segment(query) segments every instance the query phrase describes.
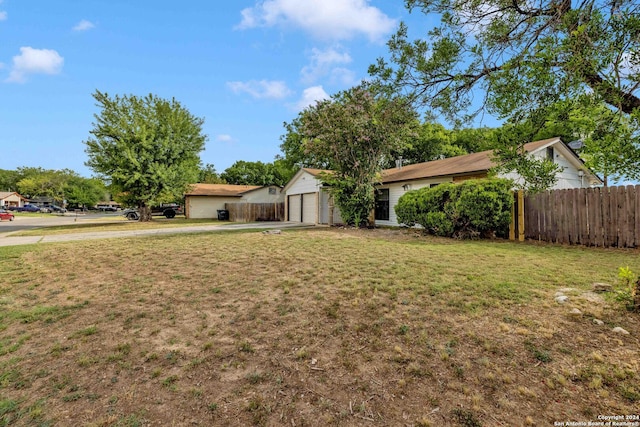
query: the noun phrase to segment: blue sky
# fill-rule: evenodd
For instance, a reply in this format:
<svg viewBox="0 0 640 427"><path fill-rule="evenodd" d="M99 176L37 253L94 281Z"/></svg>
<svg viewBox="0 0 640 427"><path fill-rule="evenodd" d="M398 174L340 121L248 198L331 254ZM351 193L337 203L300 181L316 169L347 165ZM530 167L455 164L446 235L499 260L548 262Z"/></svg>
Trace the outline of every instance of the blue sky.
<svg viewBox="0 0 640 427"><path fill-rule="evenodd" d="M204 132L210 137L206 149L201 155L203 163L213 163L219 173L238 160L270 162L279 152L280 136L284 133L283 122L289 122L305 107L316 100L352 86L367 76L367 66L388 53L385 44L401 20L414 19L413 29L428 26L428 18L417 12L409 16L401 0L244 0L220 2L194 0L186 2L137 0L88 0L68 2L53 2L38 0L0 0L0 169L14 169L21 166L39 166L49 169L69 168L85 176L93 174L86 166L83 140L87 140L97 108L91 95L96 89L111 94L157 95L166 98L174 97L195 115L205 118Z"/></svg>

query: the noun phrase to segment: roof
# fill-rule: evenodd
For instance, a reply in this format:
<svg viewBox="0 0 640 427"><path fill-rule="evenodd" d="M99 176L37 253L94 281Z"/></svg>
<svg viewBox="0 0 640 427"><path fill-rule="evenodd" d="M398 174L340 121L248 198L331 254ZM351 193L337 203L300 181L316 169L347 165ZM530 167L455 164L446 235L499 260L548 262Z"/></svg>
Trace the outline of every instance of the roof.
<svg viewBox="0 0 640 427"><path fill-rule="evenodd" d="M453 175L461 175L487 171L497 164L492 160L493 154L493 149L481 152L475 153L410 165L399 168L387 169L382 172L382 183L387 183L444 176ZM561 141L558 137L549 139L528 143L523 146L524 150L530 153Z"/></svg>
<svg viewBox="0 0 640 427"><path fill-rule="evenodd" d="M17 195L19 197L24 200L26 200L26 199L16 192L0 192L0 199L4 199L13 195Z"/></svg>
<svg viewBox="0 0 640 427"><path fill-rule="evenodd" d="M305 168L301 169L303 170L315 177L316 176L323 173L332 173L332 171L330 170L326 170L310 168Z"/></svg>
<svg viewBox="0 0 640 427"><path fill-rule="evenodd" d="M184 196L217 196L236 197L240 197L245 193L258 189L263 188L262 186L237 185L227 184L210 184L198 183L192 185L191 189Z"/></svg>

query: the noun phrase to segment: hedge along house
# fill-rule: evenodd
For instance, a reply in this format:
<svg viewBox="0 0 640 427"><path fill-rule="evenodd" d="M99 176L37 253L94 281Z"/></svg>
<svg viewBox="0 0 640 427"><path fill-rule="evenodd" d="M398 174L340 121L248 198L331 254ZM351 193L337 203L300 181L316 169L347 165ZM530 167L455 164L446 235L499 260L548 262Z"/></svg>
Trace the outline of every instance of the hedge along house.
<svg viewBox="0 0 640 427"><path fill-rule="evenodd" d="M492 159L493 152L487 151L383 170L381 182L376 191L375 225L399 226L394 209L400 197L408 191L426 187L432 187L445 182L460 182L468 179L487 178L490 169L497 165ZM602 185L601 179L588 169L575 153L558 138L553 138L525 144L524 149L528 154L537 158L552 160L563 168L553 189L583 188ZM285 197L293 208L288 211L290 221L324 224L322 212L329 210L329 206L322 205L325 199L321 195L328 192L316 176L322 171L311 169L301 169L285 187ZM298 208L298 198L303 204L307 199L311 205L304 216L298 216L297 209L304 210L304 206ZM517 174L512 172L498 176L512 179L517 183L523 179ZM317 205L313 206L314 194ZM313 221L314 215L317 220Z"/></svg>
<svg viewBox="0 0 640 427"><path fill-rule="evenodd" d="M282 202L284 195L279 186L256 186L221 184L205 184L199 183L191 186L191 188L185 195L185 212L186 218L196 219L213 218L217 218L217 211L225 209L226 203L237 203L241 202L252 203L273 203Z"/></svg>
<svg viewBox="0 0 640 427"><path fill-rule="evenodd" d="M16 192L0 192L0 208L17 207L23 207L27 199L26 199Z"/></svg>

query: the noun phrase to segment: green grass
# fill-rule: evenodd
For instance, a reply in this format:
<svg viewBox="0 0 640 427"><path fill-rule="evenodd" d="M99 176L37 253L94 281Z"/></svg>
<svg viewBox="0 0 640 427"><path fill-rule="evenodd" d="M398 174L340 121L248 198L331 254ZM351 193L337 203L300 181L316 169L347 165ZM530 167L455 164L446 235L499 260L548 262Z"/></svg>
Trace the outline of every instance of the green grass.
<svg viewBox="0 0 640 427"><path fill-rule="evenodd" d="M585 248L489 241L460 241L419 236L410 231L310 229L267 235L252 231L131 238L0 248L0 400L0 418L5 425L132 425L192 423L202 425L491 425L497 423L547 425L559 420L596 420L597 414L634 413L640 397L639 315L627 311L611 294L595 304L581 297L596 282L616 283L620 265L640 272L639 251ZM555 304L553 297L560 288L573 288L568 305ZM630 337L612 334L613 325L630 330ZM584 313L582 317L568 316L574 306ZM604 327L593 324L594 316L605 321Z"/></svg>

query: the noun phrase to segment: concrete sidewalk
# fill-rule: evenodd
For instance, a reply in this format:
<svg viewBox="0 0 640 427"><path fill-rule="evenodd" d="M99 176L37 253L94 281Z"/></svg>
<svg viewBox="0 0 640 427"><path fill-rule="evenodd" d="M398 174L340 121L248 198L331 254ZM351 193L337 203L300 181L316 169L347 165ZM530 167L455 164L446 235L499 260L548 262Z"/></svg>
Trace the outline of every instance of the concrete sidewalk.
<svg viewBox="0 0 640 427"><path fill-rule="evenodd" d="M11 233L0 233L0 246L10 246L71 241L78 241L98 239L146 236L209 232L232 230L242 230L253 229L257 230L268 229L303 228L309 227L309 224L305 224L290 222L259 222L257 223L241 223L179 227L138 230L91 232L74 233L40 236L12 236Z"/></svg>

